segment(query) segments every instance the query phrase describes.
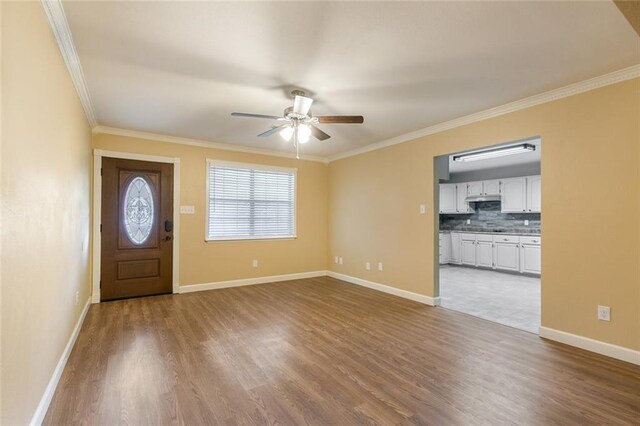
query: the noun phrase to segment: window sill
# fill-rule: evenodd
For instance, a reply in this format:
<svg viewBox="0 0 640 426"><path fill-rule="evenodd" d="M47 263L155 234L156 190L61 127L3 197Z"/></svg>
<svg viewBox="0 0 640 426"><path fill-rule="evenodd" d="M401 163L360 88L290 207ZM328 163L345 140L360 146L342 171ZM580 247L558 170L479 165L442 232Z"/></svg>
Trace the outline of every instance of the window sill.
<svg viewBox="0 0 640 426"><path fill-rule="evenodd" d="M214 243L237 242L242 242L265 241L271 241L294 240L298 239L296 234L292 236L287 236L279 237L275 236L263 237L233 237L213 239L206 239L204 243Z"/></svg>

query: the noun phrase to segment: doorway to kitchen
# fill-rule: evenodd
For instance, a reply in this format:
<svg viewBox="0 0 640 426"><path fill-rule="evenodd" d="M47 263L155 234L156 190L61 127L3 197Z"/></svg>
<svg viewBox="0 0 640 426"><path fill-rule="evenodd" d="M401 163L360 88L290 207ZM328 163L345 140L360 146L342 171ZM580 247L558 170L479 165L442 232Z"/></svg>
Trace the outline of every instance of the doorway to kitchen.
<svg viewBox="0 0 640 426"><path fill-rule="evenodd" d="M464 152L455 153L437 158L435 164L438 181L438 193L439 273L439 296L442 307L461 312L537 334L540 326L541 304L541 139L532 138L525 140Z"/></svg>

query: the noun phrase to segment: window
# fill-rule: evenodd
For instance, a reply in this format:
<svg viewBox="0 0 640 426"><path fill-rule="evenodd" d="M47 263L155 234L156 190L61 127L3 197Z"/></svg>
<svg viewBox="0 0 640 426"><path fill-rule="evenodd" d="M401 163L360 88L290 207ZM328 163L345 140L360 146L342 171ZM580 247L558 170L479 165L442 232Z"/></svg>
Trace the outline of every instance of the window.
<svg viewBox="0 0 640 426"><path fill-rule="evenodd" d="M281 168L258 165L207 160L208 176L207 186L208 206L208 219L206 237L207 241L245 239L295 238L295 213L296 169Z"/></svg>

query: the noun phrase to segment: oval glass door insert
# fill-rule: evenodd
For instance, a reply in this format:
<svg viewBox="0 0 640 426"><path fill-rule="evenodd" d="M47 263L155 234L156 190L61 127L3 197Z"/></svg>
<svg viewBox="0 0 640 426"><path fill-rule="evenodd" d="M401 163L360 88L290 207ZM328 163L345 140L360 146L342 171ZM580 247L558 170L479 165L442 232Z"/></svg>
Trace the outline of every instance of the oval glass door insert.
<svg viewBox="0 0 640 426"><path fill-rule="evenodd" d="M126 190L124 200L124 220L126 232L129 238L134 244L139 245L145 242L151 233L153 225L154 217L153 197L151 189L146 180L141 177L137 177L131 180Z"/></svg>

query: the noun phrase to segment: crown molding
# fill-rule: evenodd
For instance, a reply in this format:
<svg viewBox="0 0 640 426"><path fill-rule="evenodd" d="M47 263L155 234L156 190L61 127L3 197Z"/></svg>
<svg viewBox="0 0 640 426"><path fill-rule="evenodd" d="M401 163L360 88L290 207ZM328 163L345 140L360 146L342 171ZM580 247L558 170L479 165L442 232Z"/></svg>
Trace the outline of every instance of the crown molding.
<svg viewBox="0 0 640 426"><path fill-rule="evenodd" d="M205 148L248 153L275 157L292 158L297 158L294 153L249 147L224 143L212 142L204 140L195 139L172 136L140 131L104 126L94 126L92 130L93 134L105 134L128 137L152 141L176 144ZM303 160L318 162L328 164L328 159L323 157L304 155L298 157Z"/></svg>
<svg viewBox="0 0 640 426"><path fill-rule="evenodd" d="M519 100L479 112L430 126L426 128L381 141L356 149L334 155L329 157L330 162L399 144L437 133L488 119L567 97L596 89L631 79L640 77L640 64L633 66L590 79Z"/></svg>
<svg viewBox="0 0 640 426"><path fill-rule="evenodd" d="M68 23L61 0L42 0L42 4L48 19L63 58L71 78L79 97L87 119L92 128L96 126L97 122L90 98L81 64L76 50Z"/></svg>

